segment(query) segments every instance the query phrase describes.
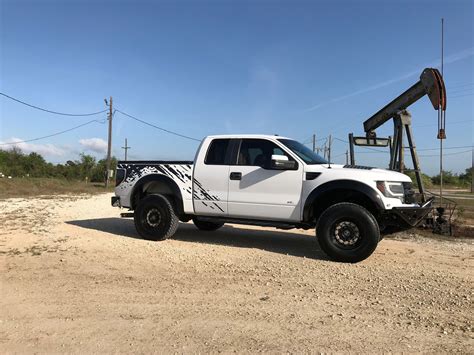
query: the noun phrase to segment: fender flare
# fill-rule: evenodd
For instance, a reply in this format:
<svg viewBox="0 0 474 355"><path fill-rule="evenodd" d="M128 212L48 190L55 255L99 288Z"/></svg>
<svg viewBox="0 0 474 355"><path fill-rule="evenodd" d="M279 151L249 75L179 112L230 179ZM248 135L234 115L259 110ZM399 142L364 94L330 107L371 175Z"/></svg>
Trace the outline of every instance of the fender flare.
<svg viewBox="0 0 474 355"><path fill-rule="evenodd" d="M132 191L130 197L131 195L130 203L133 210L136 206L136 194L140 193L143 186L150 182L159 182L169 187L173 193L176 198L177 202L177 214L183 214L184 212L182 195L178 185L169 177L165 175L161 174L150 174L141 178L135 183Z"/></svg>
<svg viewBox="0 0 474 355"><path fill-rule="evenodd" d="M334 180L318 186L308 195L305 202L303 212L303 221L307 222L311 221L313 206L318 200L320 198L334 190L351 190L362 194L370 200L378 210L385 210L383 202L378 192L373 188L361 182L353 180Z"/></svg>

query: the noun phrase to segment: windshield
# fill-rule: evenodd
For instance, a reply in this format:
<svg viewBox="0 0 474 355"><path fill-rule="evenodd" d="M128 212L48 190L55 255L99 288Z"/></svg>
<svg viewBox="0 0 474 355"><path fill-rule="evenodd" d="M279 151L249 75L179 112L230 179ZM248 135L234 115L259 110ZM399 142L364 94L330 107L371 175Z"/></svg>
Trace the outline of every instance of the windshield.
<svg viewBox="0 0 474 355"><path fill-rule="evenodd" d="M277 139L287 147L307 164L327 164L327 161L325 159L314 152L306 146L294 140L286 139Z"/></svg>

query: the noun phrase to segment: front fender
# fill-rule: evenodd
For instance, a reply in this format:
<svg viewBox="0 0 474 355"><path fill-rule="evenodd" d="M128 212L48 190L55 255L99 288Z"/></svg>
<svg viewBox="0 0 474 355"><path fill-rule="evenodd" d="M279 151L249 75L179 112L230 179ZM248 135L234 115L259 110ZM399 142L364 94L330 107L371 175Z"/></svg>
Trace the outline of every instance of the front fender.
<svg viewBox="0 0 474 355"><path fill-rule="evenodd" d="M358 181L345 179L343 180L334 180L318 186L308 195L305 202L303 212L303 222L312 222L313 212L313 206L320 204L328 197L331 191L350 190L362 194L372 202L377 210L385 210L383 202L379 194L375 189L368 185Z"/></svg>

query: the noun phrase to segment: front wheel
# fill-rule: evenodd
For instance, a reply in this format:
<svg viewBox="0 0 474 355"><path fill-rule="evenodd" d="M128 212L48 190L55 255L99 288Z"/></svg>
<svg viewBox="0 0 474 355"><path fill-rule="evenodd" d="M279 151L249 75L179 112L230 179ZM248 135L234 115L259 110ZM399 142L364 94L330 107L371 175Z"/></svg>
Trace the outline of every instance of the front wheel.
<svg viewBox="0 0 474 355"><path fill-rule="evenodd" d="M156 240L154 241L164 240L173 236L177 229L179 224L179 220L168 198L162 195L154 194L145 197L139 202L134 214L134 220L136 229L140 236L147 240Z"/></svg>
<svg viewBox="0 0 474 355"><path fill-rule="evenodd" d="M320 216L316 232L319 244L322 250L332 259L336 261L356 263L363 260L370 256L376 248L380 238L380 233L377 221L371 213L360 205L349 203L339 203L330 207Z"/></svg>

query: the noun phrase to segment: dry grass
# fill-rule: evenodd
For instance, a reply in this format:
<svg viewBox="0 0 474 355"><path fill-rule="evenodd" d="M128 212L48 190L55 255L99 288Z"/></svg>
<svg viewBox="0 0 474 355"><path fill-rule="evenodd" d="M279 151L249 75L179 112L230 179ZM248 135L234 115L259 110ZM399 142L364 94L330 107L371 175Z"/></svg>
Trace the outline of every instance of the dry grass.
<svg viewBox="0 0 474 355"><path fill-rule="evenodd" d="M113 186L106 190L103 184L95 183L87 183L80 181L52 178L16 178L12 179L0 179L0 199L15 197L25 197L45 195L80 194L98 194L113 191Z"/></svg>

